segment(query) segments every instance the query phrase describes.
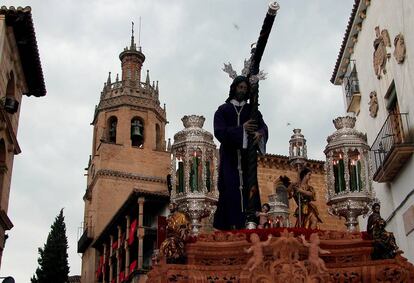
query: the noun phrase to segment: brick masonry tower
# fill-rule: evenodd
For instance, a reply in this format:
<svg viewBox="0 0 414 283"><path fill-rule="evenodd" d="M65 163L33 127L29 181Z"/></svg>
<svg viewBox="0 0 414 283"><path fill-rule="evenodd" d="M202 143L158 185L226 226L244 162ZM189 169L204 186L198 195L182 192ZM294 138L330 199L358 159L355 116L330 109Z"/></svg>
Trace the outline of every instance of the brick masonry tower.
<svg viewBox="0 0 414 283"><path fill-rule="evenodd" d="M78 243L78 252L82 254L82 282L96 282L95 269L99 260L96 249L92 247L94 242L99 236L134 189L138 189L153 192L167 192L166 176L169 172L170 162L170 153L166 151L165 128L167 122L165 108L160 107L158 86L158 82L151 84L148 70L145 82L141 82L141 70L145 57L140 48L135 45L133 32L130 45L119 54L122 70L121 81L117 75L113 83L110 73L102 91L99 103L96 107L92 123L93 129L92 151L87 170L87 188L84 197L85 204L83 233Z"/></svg>

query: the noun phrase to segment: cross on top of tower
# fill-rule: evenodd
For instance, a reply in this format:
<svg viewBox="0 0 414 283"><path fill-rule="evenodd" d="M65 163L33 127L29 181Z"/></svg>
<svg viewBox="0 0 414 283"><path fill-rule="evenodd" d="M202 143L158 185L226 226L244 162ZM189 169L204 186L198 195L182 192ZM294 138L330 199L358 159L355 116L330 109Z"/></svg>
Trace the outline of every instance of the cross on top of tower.
<svg viewBox="0 0 414 283"><path fill-rule="evenodd" d="M130 50L136 50L136 45L134 41L134 23L132 20L132 30L131 41Z"/></svg>

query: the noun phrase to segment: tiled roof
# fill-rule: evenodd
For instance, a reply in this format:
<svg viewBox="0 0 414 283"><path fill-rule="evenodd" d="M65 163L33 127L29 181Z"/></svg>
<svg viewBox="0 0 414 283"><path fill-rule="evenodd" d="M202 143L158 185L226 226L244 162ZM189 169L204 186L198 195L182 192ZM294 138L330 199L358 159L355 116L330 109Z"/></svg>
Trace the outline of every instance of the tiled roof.
<svg viewBox="0 0 414 283"><path fill-rule="evenodd" d="M4 15L6 19L6 26L12 26L20 57L28 88L28 93L24 94L28 96L34 95L38 97L46 95L46 91L42 69L36 38L30 6L25 8L19 7L16 8L12 6L8 8L5 6L0 7L0 15Z"/></svg>
<svg viewBox="0 0 414 283"><path fill-rule="evenodd" d="M353 7L348 23L342 42L339 54L338 55L334 70L332 76L330 80L333 84L335 83L335 79L337 75L343 55L344 55L345 49L353 24L359 6L360 0L355 0Z"/></svg>

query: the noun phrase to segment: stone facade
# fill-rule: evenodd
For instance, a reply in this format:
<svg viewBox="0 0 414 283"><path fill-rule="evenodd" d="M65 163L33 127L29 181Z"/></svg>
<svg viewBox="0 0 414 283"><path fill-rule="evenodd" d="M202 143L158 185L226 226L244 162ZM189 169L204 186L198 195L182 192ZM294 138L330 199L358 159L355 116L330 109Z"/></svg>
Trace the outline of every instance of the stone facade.
<svg viewBox="0 0 414 283"><path fill-rule="evenodd" d="M5 232L13 227L13 225L7 214L9 203L10 188L14 156L21 152L17 138L17 133L19 122L20 106L22 102L22 96L27 95L44 96L46 93L33 25L30 7L7 8L4 6L0 8L0 261L2 255L6 239ZM26 56L20 56L23 52ZM21 38L25 39L23 44ZM26 81L29 76L31 79Z"/></svg>
<svg viewBox="0 0 414 283"><path fill-rule="evenodd" d="M268 201L268 196L274 194L276 183L279 177L285 175L293 182L298 181L298 174L295 168L291 167L287 156L266 154L268 155L259 157L258 172L258 179L262 204ZM324 161L308 160L305 166L309 167L312 171L312 175L310 181L310 185L313 186L316 192L316 199L315 204L318 208L321 217L323 222L319 226L320 229L325 230L337 230L342 231L346 229L343 219L328 214L328 207L326 204L326 186L324 166ZM293 227L296 220L293 213L297 207L293 199L289 199L290 222Z"/></svg>
<svg viewBox="0 0 414 283"><path fill-rule="evenodd" d="M84 219L84 233L78 244L78 251L82 253L82 282L96 282L95 273L98 263L98 251L91 244L98 239L111 220L135 189L144 190L150 192L167 192L167 176L170 172L170 153L165 150L165 126L167 122L165 109L161 108L158 98L158 82L151 85L148 72L145 82L141 82L141 70L145 57L141 51L141 47L137 49L132 36L130 45L120 55L122 66L122 80L111 81L110 74L102 92L99 103L96 107L93 122L93 131L92 152L88 166L87 188L84 197L85 204Z"/></svg>

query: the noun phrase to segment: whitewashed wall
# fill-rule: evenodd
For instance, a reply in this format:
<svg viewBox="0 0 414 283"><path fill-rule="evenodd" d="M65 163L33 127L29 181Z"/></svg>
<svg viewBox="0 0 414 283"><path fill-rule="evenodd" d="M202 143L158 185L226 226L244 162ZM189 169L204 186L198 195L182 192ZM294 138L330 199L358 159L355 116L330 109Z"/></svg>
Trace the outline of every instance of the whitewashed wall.
<svg viewBox="0 0 414 283"><path fill-rule="evenodd" d="M368 144L372 145L388 115L385 96L393 80L394 80L401 113L409 113L409 127L414 131L414 0L372 0L370 5L354 48L352 59L356 60L356 64L361 92L360 112L357 116L356 129L367 134ZM373 183L376 194L381 202L381 215L386 219L414 187L414 159L412 156L392 183ZM389 50L391 56L386 65L387 72L379 81L375 74L373 66L373 59L375 32L375 26L388 30L392 46ZM413 195L387 226L387 230L394 232L398 244L403 251L405 256L414 263L414 231L406 237L402 215L414 202ZM404 35L406 47L406 57L403 64L398 64L393 55L394 47L394 37L400 33ZM377 117L373 119L369 114L369 93L376 90L379 106ZM365 231L366 219L360 219L361 228Z"/></svg>

